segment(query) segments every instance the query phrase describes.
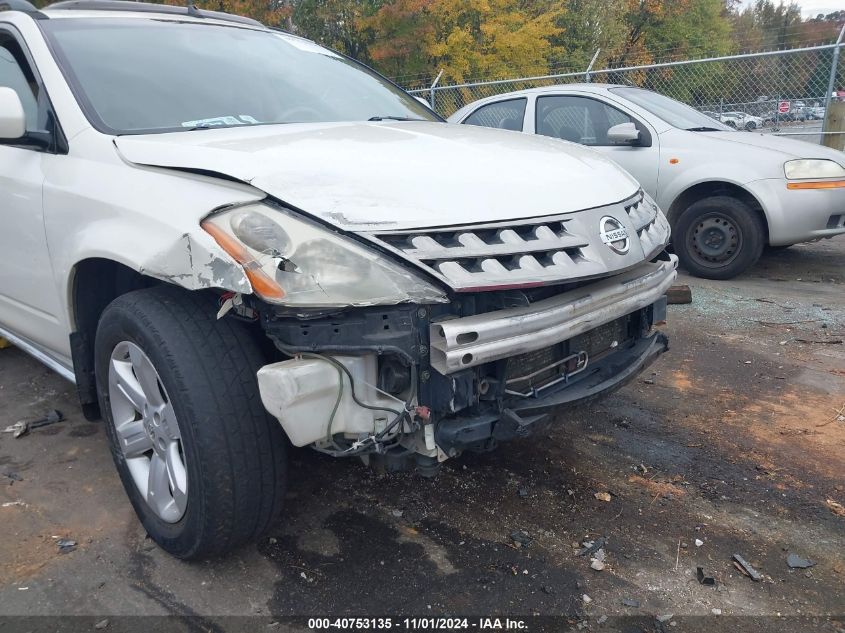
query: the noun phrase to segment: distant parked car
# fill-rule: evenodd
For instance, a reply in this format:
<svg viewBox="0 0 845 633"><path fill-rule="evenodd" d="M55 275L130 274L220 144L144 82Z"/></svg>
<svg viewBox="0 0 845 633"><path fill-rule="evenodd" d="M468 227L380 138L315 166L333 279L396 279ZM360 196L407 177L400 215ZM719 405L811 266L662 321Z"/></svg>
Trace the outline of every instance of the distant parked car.
<svg viewBox="0 0 845 633"><path fill-rule="evenodd" d="M781 123L787 120L784 115L780 113L775 110L765 111L761 116L765 126L773 126L777 123Z"/></svg>
<svg viewBox="0 0 845 633"><path fill-rule="evenodd" d="M724 112L715 118L720 121L735 129L743 129L751 131L763 126L763 119L740 111Z"/></svg>
<svg viewBox="0 0 845 633"><path fill-rule="evenodd" d="M822 106L807 106L801 111L806 120L823 120L825 117L826 108Z"/></svg>
<svg viewBox="0 0 845 633"><path fill-rule="evenodd" d="M505 121L509 128L588 145L612 158L633 175L666 212L673 230L674 248L684 266L694 275L716 279L732 278L755 263L766 245L783 246L845 234L845 153L797 140L756 133L739 132L684 104L648 90L618 85L576 84L535 89L494 96L467 105L449 118L451 122L502 127Z"/></svg>

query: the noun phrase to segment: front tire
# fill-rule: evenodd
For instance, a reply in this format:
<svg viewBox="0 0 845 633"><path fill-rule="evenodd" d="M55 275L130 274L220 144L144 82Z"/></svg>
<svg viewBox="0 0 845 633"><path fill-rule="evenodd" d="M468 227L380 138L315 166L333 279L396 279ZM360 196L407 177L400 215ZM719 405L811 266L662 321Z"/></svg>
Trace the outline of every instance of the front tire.
<svg viewBox="0 0 845 633"><path fill-rule="evenodd" d="M95 365L98 393L118 473L139 519L152 539L170 554L183 559L201 558L223 553L262 535L279 517L286 484L286 440L278 423L269 418L260 400L255 373L264 362L260 349L243 324L230 318L216 319L216 302L210 297L166 285L124 294L109 305L101 317L95 341Z"/></svg>
<svg viewBox="0 0 845 633"><path fill-rule="evenodd" d="M756 263L761 256L766 239L765 225L760 215L740 200L727 196L712 196L693 203L678 218L673 231L674 248L682 266L694 276L719 280L730 279L740 274Z"/></svg>

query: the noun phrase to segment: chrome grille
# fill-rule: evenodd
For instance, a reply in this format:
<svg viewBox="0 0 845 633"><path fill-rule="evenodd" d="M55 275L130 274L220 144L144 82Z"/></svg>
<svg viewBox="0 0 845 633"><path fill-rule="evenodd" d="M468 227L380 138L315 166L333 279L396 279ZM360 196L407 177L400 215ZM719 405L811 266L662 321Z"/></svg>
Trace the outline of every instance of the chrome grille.
<svg viewBox="0 0 845 633"><path fill-rule="evenodd" d="M642 191L618 204L567 214L478 225L367 233L367 237L387 246L460 290L474 290L513 285L553 283L557 281L599 277L637 264L668 241L668 225L665 231L657 223L661 216L654 205L644 200ZM613 254L600 240L599 218L611 214L625 225L633 242L642 243L642 248L631 248L628 255Z"/></svg>
<svg viewBox="0 0 845 633"><path fill-rule="evenodd" d="M658 250L665 246L669 229L668 223L655 205L646 201L641 193L633 203L624 208L635 229L645 256L649 258Z"/></svg>
<svg viewBox="0 0 845 633"><path fill-rule="evenodd" d="M600 270L587 257L582 250L590 245L589 239L572 231L572 221L564 220L534 224L499 225L495 227L447 229L417 234L393 235L382 238L405 255L440 273L445 278L462 283L471 283L484 277L503 279L515 279L526 275L551 274L557 269L560 273L578 266Z"/></svg>

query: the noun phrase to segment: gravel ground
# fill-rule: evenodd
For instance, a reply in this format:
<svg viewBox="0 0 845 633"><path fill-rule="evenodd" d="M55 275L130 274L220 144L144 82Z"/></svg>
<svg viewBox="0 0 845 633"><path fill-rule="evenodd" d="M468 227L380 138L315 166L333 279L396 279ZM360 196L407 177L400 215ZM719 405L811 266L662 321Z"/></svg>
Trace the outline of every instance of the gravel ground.
<svg viewBox="0 0 845 633"><path fill-rule="evenodd" d="M266 625L286 615L563 615L548 630L634 626L631 630L725 630L789 630L799 626L802 630L845 630L845 422L836 419L845 399L845 240L839 239L768 254L749 274L726 283L682 278L693 287L693 304L670 307L671 351L635 382L591 408L561 413L549 429L485 455L469 455L447 462L439 476L429 481L412 474L383 475L358 463L338 461L306 450L294 450L287 516L268 539L222 560L187 564L168 557L144 536L114 472L101 423L84 422L71 386L15 349L0 350L0 428L58 407L68 420L19 439L0 434L0 615L89 616L78 626L118 629L121 615L184 615L189 629L227 629L220 616L264 616ZM593 570L589 556L578 556L583 543L605 537L603 570ZM763 576L758 583L739 572L730 559L738 553ZM808 569L790 569L785 561L790 552L817 563ZM57 537L77 541L76 551L60 554ZM708 587L695 580L699 565L717 584Z"/></svg>

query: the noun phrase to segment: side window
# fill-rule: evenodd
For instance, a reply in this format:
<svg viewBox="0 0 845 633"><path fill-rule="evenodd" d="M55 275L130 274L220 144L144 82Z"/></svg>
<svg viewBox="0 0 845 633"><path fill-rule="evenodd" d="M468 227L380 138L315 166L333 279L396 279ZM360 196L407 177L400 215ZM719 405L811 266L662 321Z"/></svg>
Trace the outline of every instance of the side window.
<svg viewBox="0 0 845 633"><path fill-rule="evenodd" d="M34 130L39 128L39 122L43 127L43 122L39 120L39 87L34 75L19 45L13 37L6 32L0 31L0 86L15 89L20 99L25 113L27 130Z"/></svg>
<svg viewBox="0 0 845 633"><path fill-rule="evenodd" d="M625 113L596 99L576 96L542 96L537 99L536 116L536 133L590 146L613 145L607 141L608 130L615 125L635 121Z"/></svg>
<svg viewBox="0 0 845 633"><path fill-rule="evenodd" d="M527 98L520 98L483 105L463 121L464 124L488 127L516 131L522 131L525 111L527 102Z"/></svg>

